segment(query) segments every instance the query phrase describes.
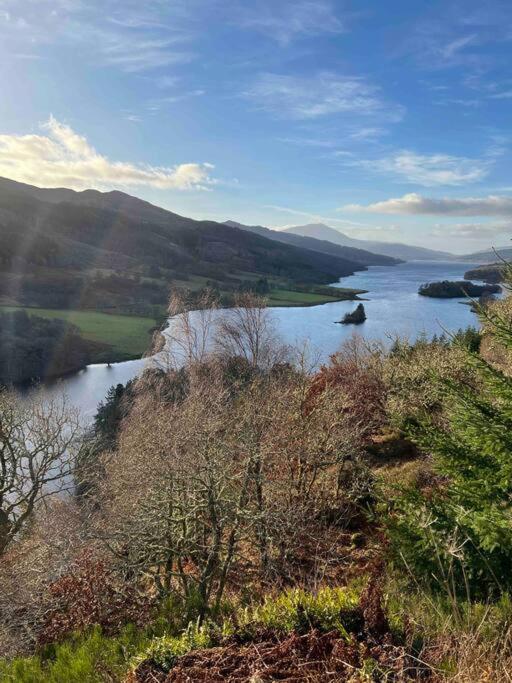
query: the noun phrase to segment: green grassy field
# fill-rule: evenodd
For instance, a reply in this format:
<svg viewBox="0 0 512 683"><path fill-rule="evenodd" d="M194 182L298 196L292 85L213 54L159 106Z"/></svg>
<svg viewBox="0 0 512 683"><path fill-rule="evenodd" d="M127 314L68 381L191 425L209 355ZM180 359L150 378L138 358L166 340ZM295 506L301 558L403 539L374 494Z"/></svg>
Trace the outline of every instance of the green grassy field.
<svg viewBox="0 0 512 683"><path fill-rule="evenodd" d="M299 286L295 289L290 289L290 282L284 278L268 277L267 280L271 288L266 298L269 307L299 306L312 306L339 301L356 299L358 294L364 293L364 290L357 290L349 288L334 288L327 285L319 285ZM194 291L207 286L208 278L192 275L187 281L174 280L173 284L177 287ZM240 271L235 275L244 281L251 282L261 279L262 274L245 271ZM233 296L233 292L221 288L221 294L227 296Z"/></svg>
<svg viewBox="0 0 512 683"><path fill-rule="evenodd" d="M344 300L354 299L357 292L353 290L340 290L339 295L332 296L313 292L305 292L294 290L275 289L270 291L268 298L268 302L269 306L308 306L317 305Z"/></svg>
<svg viewBox="0 0 512 683"><path fill-rule="evenodd" d="M65 320L79 328L82 336L86 339L103 345L103 349L93 350L92 355L92 362L118 362L141 357L150 345L152 332L157 322L154 318L138 316L80 310L48 309L31 307L0 305L0 311L9 311L24 310L30 314L46 318L56 318ZM333 296L327 287L327 292L309 292L287 289L275 289L270 290L267 299L269 307L312 306L355 298L356 291L352 290L336 290ZM194 284L205 285L199 282Z"/></svg>
<svg viewBox="0 0 512 683"><path fill-rule="evenodd" d="M140 357L147 349L151 340L151 330L155 325L156 321L152 318L123 315L118 315L89 311L46 309L11 306L1 306L0 310L5 311L25 310L30 314L47 318L58 318L66 320L75 325L79 328L84 338L112 347L109 351L101 354L97 361L108 360L117 361Z"/></svg>

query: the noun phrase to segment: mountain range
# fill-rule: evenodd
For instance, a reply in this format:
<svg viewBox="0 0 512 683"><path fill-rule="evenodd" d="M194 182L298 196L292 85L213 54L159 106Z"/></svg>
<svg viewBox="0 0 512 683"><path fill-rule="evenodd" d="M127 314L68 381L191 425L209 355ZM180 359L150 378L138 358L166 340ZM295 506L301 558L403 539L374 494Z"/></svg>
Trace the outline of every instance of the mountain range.
<svg viewBox="0 0 512 683"><path fill-rule="evenodd" d="M331 251L307 248L292 236L286 241L271 239L273 232L259 234L226 224L187 218L122 192L76 191L64 188L45 189L4 179L0 179L0 302L57 308L82 308L135 307L165 304L171 284L176 283L195 289L209 283L224 291L234 291L257 278L277 278L285 284L328 284L376 263L379 257L360 250L335 248Z"/></svg>
<svg viewBox="0 0 512 683"><path fill-rule="evenodd" d="M282 233L291 234L327 241L340 246L366 250L378 254L406 261L413 260L447 260L456 258L452 253L399 243L357 239L352 238L329 226L322 223L315 223L286 228Z"/></svg>
<svg viewBox="0 0 512 683"><path fill-rule="evenodd" d="M508 261L512 261L512 248L506 247L508 248L497 248L496 251L492 249L475 252L459 258L463 260L473 263L484 264L491 264L499 262L500 258Z"/></svg>
<svg viewBox="0 0 512 683"><path fill-rule="evenodd" d="M277 241L322 253L330 254L344 258L348 258L353 261L365 265L395 265L401 261L401 259L372 252L362 248L356 248L352 246L338 244L330 240L315 237L289 231L279 231L258 225L254 226L249 226L233 221L226 221L225 225L245 230Z"/></svg>

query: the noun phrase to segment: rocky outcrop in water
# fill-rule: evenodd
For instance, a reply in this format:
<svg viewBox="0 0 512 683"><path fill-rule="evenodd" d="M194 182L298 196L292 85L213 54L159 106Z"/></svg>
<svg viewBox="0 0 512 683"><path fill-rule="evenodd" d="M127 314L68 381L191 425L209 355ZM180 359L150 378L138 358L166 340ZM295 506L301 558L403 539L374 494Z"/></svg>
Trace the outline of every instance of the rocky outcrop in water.
<svg viewBox="0 0 512 683"><path fill-rule="evenodd" d="M364 306L361 302L352 313L347 313L341 321L337 321L341 324L360 324L364 323L366 319L366 315Z"/></svg>

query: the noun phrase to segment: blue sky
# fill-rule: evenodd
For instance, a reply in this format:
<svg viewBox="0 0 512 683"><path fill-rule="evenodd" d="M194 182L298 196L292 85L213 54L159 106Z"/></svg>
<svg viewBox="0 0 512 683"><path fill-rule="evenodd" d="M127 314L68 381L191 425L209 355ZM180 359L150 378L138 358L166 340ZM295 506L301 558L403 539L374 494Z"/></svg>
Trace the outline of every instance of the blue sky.
<svg viewBox="0 0 512 683"><path fill-rule="evenodd" d="M41 185L124 190L187 216L278 226L323 221L353 237L406 242L463 252L510 243L512 219L511 136L512 74L512 3L459 1L237 0L0 0L0 174Z"/></svg>

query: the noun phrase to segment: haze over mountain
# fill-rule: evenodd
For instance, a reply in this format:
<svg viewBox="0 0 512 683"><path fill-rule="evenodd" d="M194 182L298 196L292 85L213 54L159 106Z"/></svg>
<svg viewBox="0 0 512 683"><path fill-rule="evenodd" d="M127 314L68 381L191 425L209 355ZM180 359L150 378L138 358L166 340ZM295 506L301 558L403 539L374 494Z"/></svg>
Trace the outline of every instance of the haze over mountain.
<svg viewBox="0 0 512 683"><path fill-rule="evenodd" d="M374 253L363 249L340 245L323 239L319 239L312 237L299 235L290 232L274 230L266 227L256 225L252 226L245 225L234 221L226 221L225 224L234 227L242 229L281 242L308 249L349 259L364 265L396 265L400 260L392 257Z"/></svg>
<svg viewBox="0 0 512 683"><path fill-rule="evenodd" d="M493 249L475 252L458 258L463 261L468 260L466 261L482 264L487 264L499 262L500 257L511 262L512 258L512 247L508 247L504 248L497 248L495 252Z"/></svg>
<svg viewBox="0 0 512 683"><path fill-rule="evenodd" d="M289 227L281 232L298 235L321 240L325 240L337 245L366 250L379 254L403 260L438 260L455 259L454 255L450 253L407 244L369 240L351 238L337 230L323 223L309 224Z"/></svg>

